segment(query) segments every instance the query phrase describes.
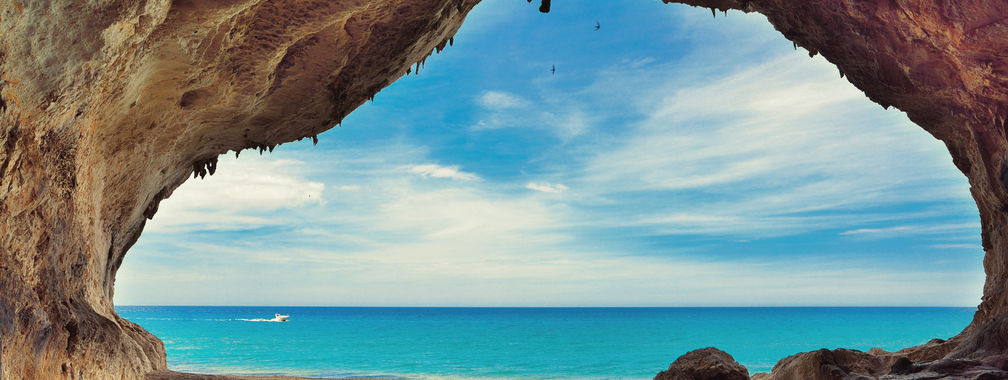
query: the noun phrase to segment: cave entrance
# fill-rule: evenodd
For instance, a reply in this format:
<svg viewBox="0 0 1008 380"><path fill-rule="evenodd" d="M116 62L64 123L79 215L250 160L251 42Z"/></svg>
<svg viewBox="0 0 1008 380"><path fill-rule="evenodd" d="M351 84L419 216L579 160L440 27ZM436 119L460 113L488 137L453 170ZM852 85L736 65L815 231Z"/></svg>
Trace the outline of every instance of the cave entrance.
<svg viewBox="0 0 1008 380"><path fill-rule="evenodd" d="M310 140L285 145L272 153L222 157L217 175L188 183L165 201L117 275L116 305L535 306L960 306L969 308L962 322L941 333L948 338L968 323L984 283L977 211L964 177L954 167L944 146L894 109L885 111L840 77L831 63L795 50L760 15L730 12L711 21L710 10L638 1L604 4L571 1L544 17L522 1L487 0L475 8L449 48L385 90L311 145ZM136 320L167 342L169 364L199 370L199 354L175 356L175 336ZM787 348L785 354L767 353L773 360L804 350Z"/></svg>

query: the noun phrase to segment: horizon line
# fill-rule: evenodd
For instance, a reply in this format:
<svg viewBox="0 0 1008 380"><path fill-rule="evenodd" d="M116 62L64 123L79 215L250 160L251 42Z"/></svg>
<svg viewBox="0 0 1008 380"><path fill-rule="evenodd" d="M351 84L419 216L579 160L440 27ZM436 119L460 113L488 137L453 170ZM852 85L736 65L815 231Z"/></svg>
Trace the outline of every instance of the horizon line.
<svg viewBox="0 0 1008 380"><path fill-rule="evenodd" d="M824 308L976 308L979 306L931 305L755 305L733 306L415 306L357 306L351 305L347 306L335 305L114 305L114 307L233 307L292 308L422 308L493 309L657 309L692 308L696 309L703 308Z"/></svg>

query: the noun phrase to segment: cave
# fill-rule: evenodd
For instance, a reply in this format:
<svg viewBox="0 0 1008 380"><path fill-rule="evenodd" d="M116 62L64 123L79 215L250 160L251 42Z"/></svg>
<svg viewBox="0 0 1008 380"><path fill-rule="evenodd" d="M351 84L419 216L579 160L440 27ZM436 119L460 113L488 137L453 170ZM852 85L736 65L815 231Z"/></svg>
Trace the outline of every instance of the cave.
<svg viewBox="0 0 1008 380"><path fill-rule="evenodd" d="M188 178L214 174L218 155L250 149L270 152L280 143L315 138L413 67L421 67L427 56L446 47L477 0L377 1L348 3L232 1L201 2L183 1L9 2L3 5L0 53L0 116L4 149L0 153L0 211L3 231L2 310L4 376L10 378L142 378L147 372L166 368L164 347L156 337L115 314L112 304L116 271L160 203ZM687 0L680 3L723 11L759 12L796 47L824 57L873 102L904 111L913 122L946 144L957 168L967 176L980 214L986 278L984 295L973 320L957 337L900 351L899 355L917 366L951 377L967 373L972 377L999 372L1008 360L1005 333L1008 214L1008 181L1005 80L1008 5L995 1ZM798 355L774 375L812 378L829 366L859 370L867 376L883 369L851 365L870 361L888 370L899 358L836 351Z"/></svg>

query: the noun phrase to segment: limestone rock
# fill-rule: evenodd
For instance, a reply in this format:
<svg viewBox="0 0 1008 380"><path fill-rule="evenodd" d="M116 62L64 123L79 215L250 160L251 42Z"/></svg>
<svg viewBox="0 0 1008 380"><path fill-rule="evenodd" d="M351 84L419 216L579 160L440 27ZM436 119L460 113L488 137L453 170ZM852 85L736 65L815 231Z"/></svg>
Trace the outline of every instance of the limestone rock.
<svg viewBox="0 0 1008 380"><path fill-rule="evenodd" d="M172 0L0 0L0 287L0 326L3 332L2 379L134 379L166 366L164 347L156 337L116 315L112 303L116 270L162 200L191 175L214 174L218 154L245 149L271 150L278 144L314 136L338 124L344 116L434 52L445 47L477 0Z"/></svg>
<svg viewBox="0 0 1008 380"><path fill-rule="evenodd" d="M749 380L748 369L736 362L732 356L725 352L713 347L709 347L692 351L677 358L670 366L668 370L660 372L655 376L653 380Z"/></svg>
<svg viewBox="0 0 1008 380"><path fill-rule="evenodd" d="M477 0L1 0L0 5L0 287L0 327L3 333L3 379L137 378L166 366L163 346L156 337L115 315L112 303L116 271L160 203L191 175L213 175L218 154L246 149L270 150L282 143L315 136L339 123L348 113L414 67L420 70L427 55L444 48ZM813 55L821 54L870 99L885 107L895 106L948 147L955 165L968 177L981 219L986 281L983 298L972 323L957 337L903 354L924 372L966 365L993 371L1006 346L981 334L1001 334L1000 321L1008 310L1008 88L1008 2L1001 0L665 0L720 9L762 13L787 38ZM834 351L813 353L790 361L782 367L811 373L828 369L874 376L891 367L861 354Z"/></svg>

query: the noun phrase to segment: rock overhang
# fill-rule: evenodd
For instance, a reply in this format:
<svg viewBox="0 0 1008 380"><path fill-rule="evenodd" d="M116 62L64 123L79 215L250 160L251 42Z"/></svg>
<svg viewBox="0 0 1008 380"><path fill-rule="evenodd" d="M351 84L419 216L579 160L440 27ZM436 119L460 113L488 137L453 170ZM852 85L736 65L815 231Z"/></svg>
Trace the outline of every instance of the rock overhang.
<svg viewBox="0 0 1008 380"><path fill-rule="evenodd" d="M144 2L108 1L83 3L65 1L4 2L0 22L0 134L4 148L0 153L0 213L3 217L2 322L7 350L26 354L19 360L5 362L4 372L38 378L94 376L137 378L145 372L166 367L163 347L155 337L116 315L111 305L116 269L163 199L191 176L213 175L218 155L245 149L272 150L277 144L318 136L384 87L422 64L426 56L445 47L477 0L302 2L239 0L206 2L153 0ZM947 144L956 166L969 178L981 217L987 279L983 300L972 324L956 339L919 349L918 360L948 354L964 340L969 342L955 351L958 359L1004 351L995 340L981 339L972 332L997 331L1008 308L1008 193L1006 80L1008 76L1008 5L999 1L962 0L937 3L928 1L664 0L725 11L733 9L764 14L784 36L813 55L821 54L873 102L902 109L914 122Z"/></svg>

